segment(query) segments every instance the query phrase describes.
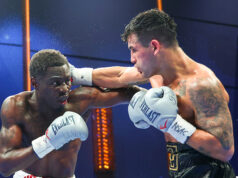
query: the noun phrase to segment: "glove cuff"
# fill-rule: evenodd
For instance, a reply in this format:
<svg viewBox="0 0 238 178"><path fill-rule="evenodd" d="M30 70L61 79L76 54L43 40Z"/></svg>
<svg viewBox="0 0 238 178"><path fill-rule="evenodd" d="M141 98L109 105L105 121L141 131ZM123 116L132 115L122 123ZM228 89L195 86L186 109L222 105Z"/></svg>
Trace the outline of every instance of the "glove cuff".
<svg viewBox="0 0 238 178"><path fill-rule="evenodd" d="M92 86L92 76L93 68L71 68L71 74L73 81L72 80L72 85L83 85Z"/></svg>
<svg viewBox="0 0 238 178"><path fill-rule="evenodd" d="M42 158L49 153L55 149L49 141L47 137L44 134L43 136L39 137L36 139L32 141L32 147L34 151L39 158Z"/></svg>
<svg viewBox="0 0 238 178"><path fill-rule="evenodd" d="M187 140L196 130L196 128L191 124L185 120L179 115L177 113L177 116L173 123L172 123L170 127L169 127L167 132L172 135L175 139L181 143L183 143L184 144Z"/></svg>

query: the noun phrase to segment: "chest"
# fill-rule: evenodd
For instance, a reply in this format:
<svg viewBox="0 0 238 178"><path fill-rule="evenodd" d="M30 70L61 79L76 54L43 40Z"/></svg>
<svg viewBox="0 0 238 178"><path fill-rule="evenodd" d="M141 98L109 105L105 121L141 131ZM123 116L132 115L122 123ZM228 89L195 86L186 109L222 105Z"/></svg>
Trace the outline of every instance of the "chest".
<svg viewBox="0 0 238 178"><path fill-rule="evenodd" d="M38 114L33 113L29 111L26 111L22 116L20 125L22 132L23 138L23 142L24 146L28 146L31 145L31 141L43 135L43 133L44 135L46 130L54 119L52 117L48 116L41 116Z"/></svg>
<svg viewBox="0 0 238 178"><path fill-rule="evenodd" d="M20 122L20 126L22 130L23 140L24 145L27 146L31 145L31 141L45 134L45 132L52 122L58 117L64 114L64 112L68 111L72 111L77 113L81 115L84 119L86 121L90 115L90 111L86 109L88 108L82 107L72 107L69 103L65 108L64 110L57 112L54 113L56 114L48 113L47 115L47 113L43 115L29 109L22 112Z"/></svg>

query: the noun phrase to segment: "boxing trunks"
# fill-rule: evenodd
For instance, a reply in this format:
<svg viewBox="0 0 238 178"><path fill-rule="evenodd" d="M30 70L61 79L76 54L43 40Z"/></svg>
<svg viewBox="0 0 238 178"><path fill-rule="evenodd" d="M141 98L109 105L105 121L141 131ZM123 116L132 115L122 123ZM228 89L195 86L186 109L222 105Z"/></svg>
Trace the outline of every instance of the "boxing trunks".
<svg viewBox="0 0 238 178"><path fill-rule="evenodd" d="M21 170L20 170L16 172L15 173L13 176L13 178L45 178L43 177L38 177L25 172ZM76 178L74 174L72 177L69 178Z"/></svg>
<svg viewBox="0 0 238 178"><path fill-rule="evenodd" d="M235 178L235 174L233 169L229 163L218 160L212 158L202 154L189 146L185 144L168 142L166 145L167 149L168 156L168 160L169 176L172 178Z"/></svg>

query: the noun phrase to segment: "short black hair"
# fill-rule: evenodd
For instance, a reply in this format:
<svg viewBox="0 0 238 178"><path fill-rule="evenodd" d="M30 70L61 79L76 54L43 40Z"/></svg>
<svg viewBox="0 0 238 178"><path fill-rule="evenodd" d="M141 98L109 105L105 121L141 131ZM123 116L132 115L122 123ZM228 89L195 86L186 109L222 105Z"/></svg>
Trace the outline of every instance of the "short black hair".
<svg viewBox="0 0 238 178"><path fill-rule="evenodd" d="M34 54L31 59L30 64L30 73L31 77L43 76L47 70L48 67L59 66L65 65L66 64L69 66L68 60L67 59L60 51L52 49L43 49Z"/></svg>
<svg viewBox="0 0 238 178"><path fill-rule="evenodd" d="M169 47L173 46L178 43L177 39L176 26L177 26L173 19L166 13L157 9L152 9L140 13L132 19L126 27L124 32L121 36L121 37L124 42L128 42L128 37L132 34L136 34L139 40L142 44L144 46L148 46L150 41L153 39L157 39L160 42L167 47Z"/></svg>

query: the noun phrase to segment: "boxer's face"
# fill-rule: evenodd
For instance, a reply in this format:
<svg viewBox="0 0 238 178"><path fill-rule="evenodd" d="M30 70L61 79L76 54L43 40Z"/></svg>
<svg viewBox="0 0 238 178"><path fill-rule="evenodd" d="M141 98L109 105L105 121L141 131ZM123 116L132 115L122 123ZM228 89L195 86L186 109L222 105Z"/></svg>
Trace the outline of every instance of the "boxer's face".
<svg viewBox="0 0 238 178"><path fill-rule="evenodd" d="M143 77L147 77L146 78L151 76L153 72L153 66L154 68L153 61L154 59L155 61L154 52L152 46L150 45L147 47L145 47L140 43L136 34L130 34L128 38L128 47L130 51L131 57L131 61L138 70L143 76Z"/></svg>
<svg viewBox="0 0 238 178"><path fill-rule="evenodd" d="M68 99L71 86L71 76L69 68L67 65L62 65L64 66L50 67L48 68L45 75L43 76L39 82L38 92L41 99L53 108L59 108L63 107L67 103L67 99Z"/></svg>

